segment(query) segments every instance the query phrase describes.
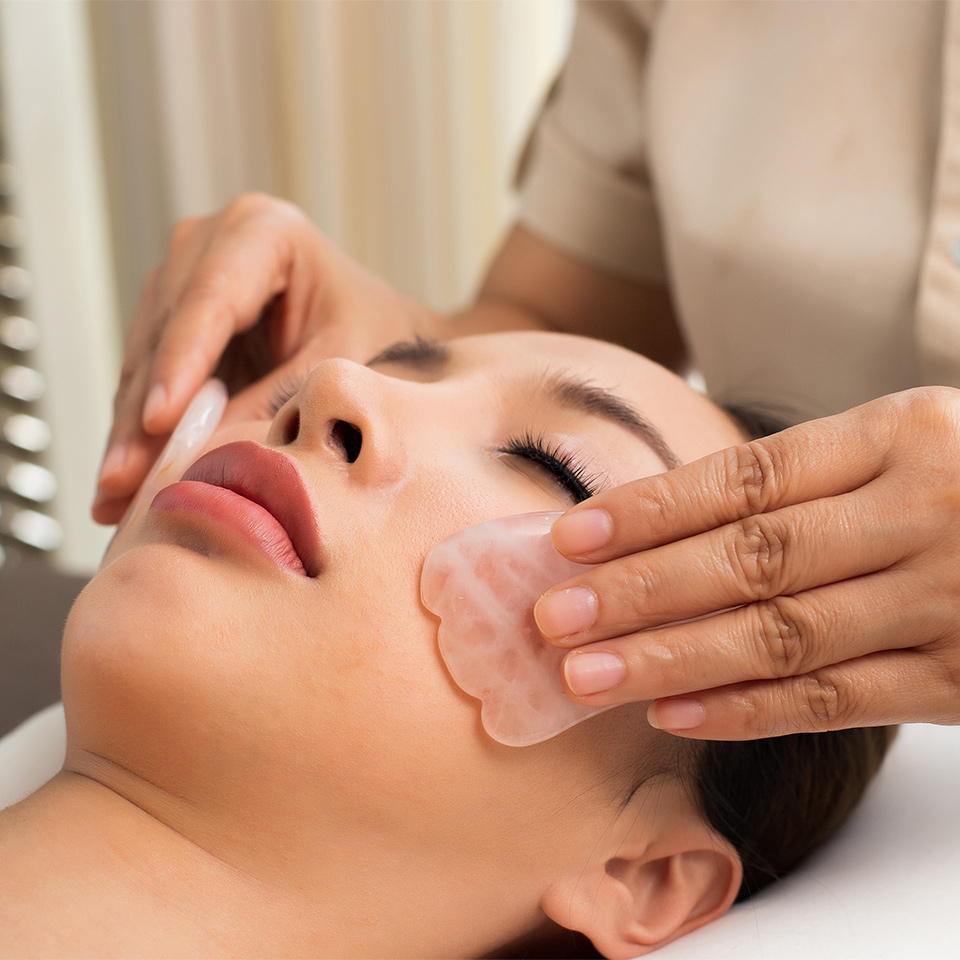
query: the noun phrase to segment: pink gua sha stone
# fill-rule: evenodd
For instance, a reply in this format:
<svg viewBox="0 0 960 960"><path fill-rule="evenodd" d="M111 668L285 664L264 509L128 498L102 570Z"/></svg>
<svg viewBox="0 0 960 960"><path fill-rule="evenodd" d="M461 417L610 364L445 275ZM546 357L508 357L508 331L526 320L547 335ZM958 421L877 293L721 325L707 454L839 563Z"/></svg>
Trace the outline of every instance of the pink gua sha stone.
<svg viewBox="0 0 960 960"><path fill-rule="evenodd" d="M564 691L561 682L561 662L567 651L553 647L542 638L533 616L534 603L548 588L591 567L565 559L553 546L549 531L561 512L546 512L496 519L463 529L435 545L426 557L421 578L421 595L424 605L439 618L439 646L444 663L460 689L481 701L481 722L492 739L509 746L526 746L541 742L610 707L587 707L573 702Z"/></svg>
<svg viewBox="0 0 960 960"><path fill-rule="evenodd" d="M190 403L148 476L144 480L134 500L119 525L101 563L105 567L113 558L113 547L125 527L135 528L141 521L156 494L166 486L179 480L188 467L197 459L219 424L228 401L228 392L222 381L212 378L204 383Z"/></svg>

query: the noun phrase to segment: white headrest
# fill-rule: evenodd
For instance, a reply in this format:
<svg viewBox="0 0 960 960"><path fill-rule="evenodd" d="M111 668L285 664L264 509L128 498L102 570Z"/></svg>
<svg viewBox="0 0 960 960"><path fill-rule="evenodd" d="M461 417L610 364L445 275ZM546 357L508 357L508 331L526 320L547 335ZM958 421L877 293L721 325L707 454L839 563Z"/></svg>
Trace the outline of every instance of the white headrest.
<svg viewBox="0 0 960 960"><path fill-rule="evenodd" d="M62 703L58 703L41 711L0 739L0 809L12 805L27 796L52 777L60 770L64 762L66 747L66 732L64 712Z"/></svg>

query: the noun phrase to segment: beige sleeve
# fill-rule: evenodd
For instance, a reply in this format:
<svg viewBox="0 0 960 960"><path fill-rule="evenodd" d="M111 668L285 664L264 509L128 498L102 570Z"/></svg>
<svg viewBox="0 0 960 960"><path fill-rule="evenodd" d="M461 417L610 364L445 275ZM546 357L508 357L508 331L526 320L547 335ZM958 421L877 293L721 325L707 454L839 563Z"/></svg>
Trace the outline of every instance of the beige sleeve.
<svg viewBox="0 0 960 960"><path fill-rule="evenodd" d="M666 277L657 209L646 167L645 114L645 74L649 27L655 16L655 4L605 0L578 3L569 55L534 125L518 166L519 220L527 229L587 264L635 279L663 283Z"/></svg>

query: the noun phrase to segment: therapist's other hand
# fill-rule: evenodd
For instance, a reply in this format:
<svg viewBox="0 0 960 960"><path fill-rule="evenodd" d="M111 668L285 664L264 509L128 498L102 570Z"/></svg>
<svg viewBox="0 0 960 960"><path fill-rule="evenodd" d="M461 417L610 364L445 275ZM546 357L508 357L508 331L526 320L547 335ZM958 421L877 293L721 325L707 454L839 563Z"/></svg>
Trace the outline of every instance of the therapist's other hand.
<svg viewBox="0 0 960 960"><path fill-rule="evenodd" d="M495 331L533 329L574 332L620 342L672 368L683 367L684 348L666 286L629 281L582 263L519 225L513 226L493 260L474 303L445 317L400 294L345 255L293 205L261 194L243 195L214 216L184 220L174 228L164 263L147 278L128 338L112 428L93 509L94 518L103 523L117 523L196 390L212 372L226 380L232 397L224 418L264 414L281 388L321 360L335 355L363 362L392 342L416 337L443 338Z"/></svg>
<svg viewBox="0 0 960 960"><path fill-rule="evenodd" d="M553 527L554 545L571 559L601 564L547 592L535 608L541 631L556 645L573 648L564 661L564 685L574 700L592 705L651 700L650 722L681 737L734 740L902 722L960 723L960 391L937 387L907 391L722 452L668 472L606 491L567 512Z"/></svg>
<svg viewBox="0 0 960 960"><path fill-rule="evenodd" d="M266 414L272 398L283 385L326 357L340 356L363 362L384 346L399 339L439 335L432 326L441 322L424 307L402 296L342 252L294 205L259 193L241 196L216 215L182 220L172 231L164 263L147 277L127 340L121 378L114 402L114 421L92 511L98 523L117 523L197 389L214 372L225 379L233 397L225 418Z"/></svg>

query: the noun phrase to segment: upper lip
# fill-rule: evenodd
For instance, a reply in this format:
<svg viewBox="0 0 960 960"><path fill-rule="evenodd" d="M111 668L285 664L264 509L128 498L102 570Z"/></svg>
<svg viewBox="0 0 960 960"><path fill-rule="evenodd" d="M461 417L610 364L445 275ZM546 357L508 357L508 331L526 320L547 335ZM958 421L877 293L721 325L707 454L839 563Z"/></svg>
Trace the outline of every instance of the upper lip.
<svg viewBox="0 0 960 960"><path fill-rule="evenodd" d="M201 457L184 474L181 480L202 482L228 489L264 508L279 522L287 534L308 576L317 576L322 568L323 548L314 501L296 463L287 456L253 441L237 441L219 447Z"/></svg>

